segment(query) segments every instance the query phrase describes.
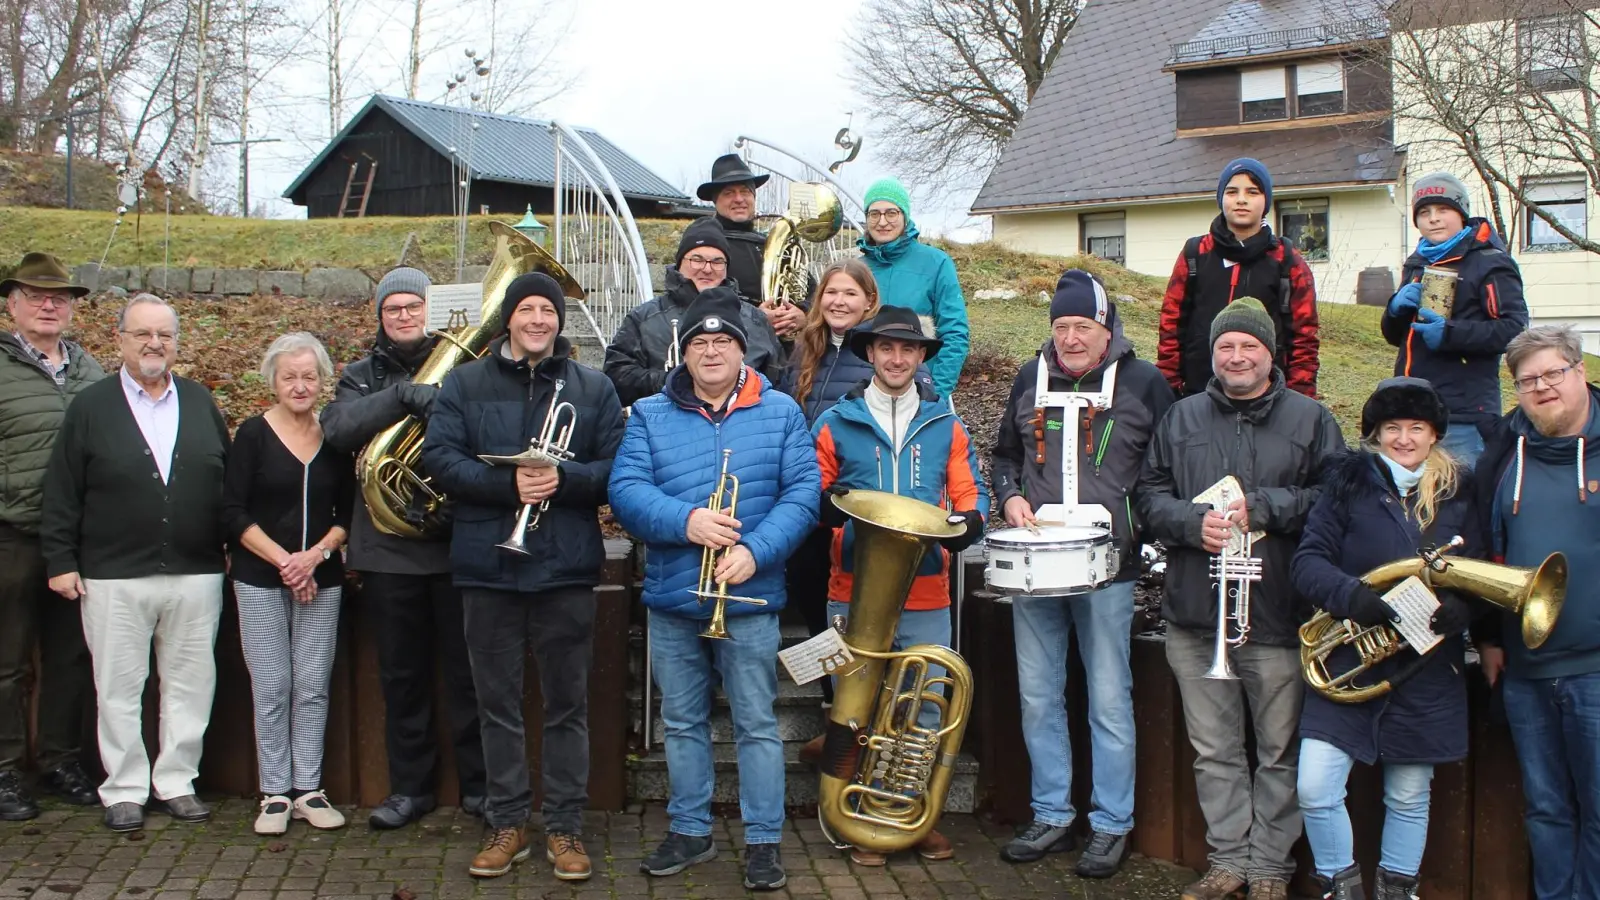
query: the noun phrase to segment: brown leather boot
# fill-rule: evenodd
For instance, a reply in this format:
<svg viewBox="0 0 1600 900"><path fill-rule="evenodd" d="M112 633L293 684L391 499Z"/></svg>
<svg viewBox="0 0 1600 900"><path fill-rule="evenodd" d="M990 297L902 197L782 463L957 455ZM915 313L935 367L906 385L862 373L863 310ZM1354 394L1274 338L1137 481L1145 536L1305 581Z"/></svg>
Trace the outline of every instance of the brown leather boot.
<svg viewBox="0 0 1600 900"><path fill-rule="evenodd" d="M946 860L951 859L955 856L953 847L949 840L936 830L930 832L915 848L918 855L927 860Z"/></svg>
<svg viewBox="0 0 1600 900"><path fill-rule="evenodd" d="M469 868L469 874L478 877L497 877L507 874L515 863L525 860L531 853L526 841L523 827L509 828L495 829L490 835L483 848L474 858Z"/></svg>
<svg viewBox="0 0 1600 900"><path fill-rule="evenodd" d="M585 880L590 878L592 871L590 859L579 837L573 834L559 833L551 833L546 836L547 859L553 866L553 873L556 878L562 880Z"/></svg>

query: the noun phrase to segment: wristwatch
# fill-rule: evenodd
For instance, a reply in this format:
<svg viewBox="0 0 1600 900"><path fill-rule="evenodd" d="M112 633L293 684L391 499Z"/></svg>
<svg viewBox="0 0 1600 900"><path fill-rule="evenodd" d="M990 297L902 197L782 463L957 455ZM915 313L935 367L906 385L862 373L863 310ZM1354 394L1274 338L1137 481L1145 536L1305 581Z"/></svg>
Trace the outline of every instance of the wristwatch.
<svg viewBox="0 0 1600 900"><path fill-rule="evenodd" d="M323 546L322 551L322 557L324 561L330 560L333 553L333 551Z"/></svg>

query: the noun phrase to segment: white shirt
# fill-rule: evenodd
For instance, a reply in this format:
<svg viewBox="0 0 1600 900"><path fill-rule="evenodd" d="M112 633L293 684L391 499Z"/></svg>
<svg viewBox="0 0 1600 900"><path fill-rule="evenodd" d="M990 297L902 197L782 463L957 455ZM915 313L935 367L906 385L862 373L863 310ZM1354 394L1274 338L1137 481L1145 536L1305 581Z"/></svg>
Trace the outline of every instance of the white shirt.
<svg viewBox="0 0 1600 900"><path fill-rule="evenodd" d="M174 379L168 374L166 387L159 397L152 397L128 372L124 365L120 371L120 377L126 398L164 483L169 481L171 464L179 427L179 408Z"/></svg>
<svg viewBox="0 0 1600 900"><path fill-rule="evenodd" d="M920 399L913 383L899 396L891 395L879 388L875 379L869 382L864 394L866 406L880 427L891 440L896 456L900 451L910 424L920 408Z"/></svg>

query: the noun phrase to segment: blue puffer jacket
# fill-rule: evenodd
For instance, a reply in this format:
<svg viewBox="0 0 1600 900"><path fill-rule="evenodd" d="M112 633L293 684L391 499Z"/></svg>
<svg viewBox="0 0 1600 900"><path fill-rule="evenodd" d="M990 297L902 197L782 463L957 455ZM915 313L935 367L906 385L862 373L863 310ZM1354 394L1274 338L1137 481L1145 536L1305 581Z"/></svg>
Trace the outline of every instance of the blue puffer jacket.
<svg viewBox="0 0 1600 900"><path fill-rule="evenodd" d="M694 393L687 370L680 365L669 377L663 392L635 402L611 471L610 503L619 524L648 545L643 599L649 609L697 619L710 619L713 606L692 595L699 577L703 548L688 541L685 530L691 510L705 506L719 478L723 450L731 451L729 471L740 479L736 517L741 523L741 544L749 549L757 566L756 574L742 585L730 586L730 593L766 599L768 606L728 603L728 616L777 612L786 603L784 564L815 525L821 490L815 452L799 406L749 366L721 423L714 422Z"/></svg>
<svg viewBox="0 0 1600 900"><path fill-rule="evenodd" d="M834 346L830 343L818 363L808 396L804 398L795 396L798 386L797 357L791 356L790 364L785 367L778 388L801 404L808 426L813 428L821 416L853 390L872 378L874 371L871 364L861 359L846 345ZM932 377L925 365L919 365L914 379L917 384L934 391Z"/></svg>
<svg viewBox="0 0 1600 900"><path fill-rule="evenodd" d="M1468 544L1451 555L1478 557L1484 548L1469 484L1461 483L1454 496L1442 500L1426 533L1420 532L1409 504L1399 498L1381 461L1369 452L1354 452L1338 458L1330 466L1322 494L1310 512L1292 566L1292 584L1314 604L1339 619L1348 614L1348 598L1362 572L1411 554L1424 545L1440 546L1459 534ZM1464 641L1455 634L1436 647L1416 675L1383 697L1356 704L1339 704L1306 688L1300 727L1301 736L1328 742L1363 763L1432 764L1464 759L1468 748L1466 688L1464 678ZM1419 659L1407 648L1357 681L1366 686L1393 676ZM1356 651L1346 646L1331 655L1330 670L1343 673L1356 664Z"/></svg>
<svg viewBox="0 0 1600 900"><path fill-rule="evenodd" d="M967 311L953 261L943 251L920 242L916 225L908 218L905 234L885 245L870 244L864 236L858 240L858 245L877 282L881 304L909 308L923 319L944 345L929 366L935 388L940 397L949 397L957 385L970 345Z"/></svg>

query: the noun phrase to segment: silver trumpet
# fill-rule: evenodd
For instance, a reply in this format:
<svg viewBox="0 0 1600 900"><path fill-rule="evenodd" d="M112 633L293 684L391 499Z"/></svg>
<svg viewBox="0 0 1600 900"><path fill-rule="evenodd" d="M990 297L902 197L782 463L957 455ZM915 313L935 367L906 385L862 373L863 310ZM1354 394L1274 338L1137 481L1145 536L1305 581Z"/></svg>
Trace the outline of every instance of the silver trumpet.
<svg viewBox="0 0 1600 900"><path fill-rule="evenodd" d="M1203 677L1215 680L1238 680L1229 663L1228 648L1244 644L1248 639L1250 628L1250 584L1261 580L1262 560L1252 555L1253 537L1249 530L1240 530L1237 538L1231 538L1211 561L1211 575L1217 584L1217 632L1212 665ZM1229 619L1236 634L1230 637Z"/></svg>
<svg viewBox="0 0 1600 900"><path fill-rule="evenodd" d="M574 457L568 448L577 423L576 408L569 402L559 402L559 396L564 387L565 381L558 378L540 434L530 444L529 450L521 454L521 459L557 465ZM527 533L537 528L543 512L548 508L550 501L547 497L534 512L533 504L525 504L522 508L510 537L495 546L520 555L529 555L526 546Z"/></svg>
<svg viewBox="0 0 1600 900"><path fill-rule="evenodd" d="M669 372L680 364L679 343L679 319L671 319L671 325L672 339L665 357L664 369Z"/></svg>

